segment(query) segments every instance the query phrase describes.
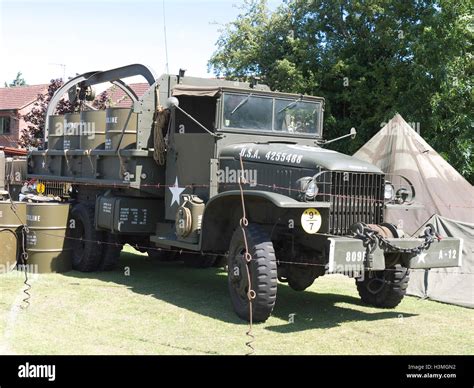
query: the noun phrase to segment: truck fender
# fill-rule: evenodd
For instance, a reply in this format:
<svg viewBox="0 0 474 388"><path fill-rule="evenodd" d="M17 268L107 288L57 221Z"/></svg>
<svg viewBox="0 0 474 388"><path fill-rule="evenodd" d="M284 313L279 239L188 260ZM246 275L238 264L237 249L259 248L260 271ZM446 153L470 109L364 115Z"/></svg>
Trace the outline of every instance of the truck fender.
<svg viewBox="0 0 474 388"><path fill-rule="evenodd" d="M231 236L235 228L239 223L242 214L242 204L241 195L239 190L231 190L219 194L211 198L207 204L203 214L201 229L201 249L204 251L214 251L223 252L227 251ZM301 202L281 194L271 192L252 190L245 190L244 195L246 211L249 222L254 222L262 224L274 224L282 214L289 213L317 205L326 208L330 204L322 203L311 203Z"/></svg>

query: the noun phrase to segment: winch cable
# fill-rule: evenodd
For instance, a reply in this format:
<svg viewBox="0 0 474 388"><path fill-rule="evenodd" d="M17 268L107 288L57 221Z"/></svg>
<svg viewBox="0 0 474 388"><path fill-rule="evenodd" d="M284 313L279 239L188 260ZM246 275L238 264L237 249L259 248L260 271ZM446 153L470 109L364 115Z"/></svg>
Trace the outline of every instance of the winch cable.
<svg viewBox="0 0 474 388"><path fill-rule="evenodd" d="M241 199L242 209L242 216L240 220L240 226L241 230L242 230L245 248L244 261L245 259L245 266L248 282L248 287L247 296L249 303L249 329L246 333L247 336L250 337L250 341L245 344L251 351L245 355L252 355L255 351L253 344L255 341L255 337L252 332L253 328L253 299L255 299L256 295L255 291L252 288L252 284L251 279L250 270L249 266L251 265L252 257L251 253L249 251L247 238L246 233L246 229L248 225L248 220L246 216L246 211L244 193L243 187L242 185L246 183L246 180L243 173L244 169L242 155L240 155L241 174L239 176L239 187Z"/></svg>

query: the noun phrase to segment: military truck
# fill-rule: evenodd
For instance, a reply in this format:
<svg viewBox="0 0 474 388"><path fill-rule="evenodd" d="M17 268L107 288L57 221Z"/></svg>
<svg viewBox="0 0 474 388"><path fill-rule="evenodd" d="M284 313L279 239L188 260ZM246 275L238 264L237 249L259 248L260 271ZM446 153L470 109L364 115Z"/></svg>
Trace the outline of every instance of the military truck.
<svg viewBox="0 0 474 388"><path fill-rule="evenodd" d="M453 238L439 238L429 226L416 238L406 238L396 226L383 222L386 206L409 206L415 191L409 181L399 187L377 167L349 156L324 148L323 131L324 98L276 92L258 83L187 77L184 73L156 77L149 68L137 64L106 71L92 71L69 80L54 94L47 111L44 149L30 151L28 159L29 178L45 184L45 192L72 204L71 217L74 221L70 233L74 246L73 267L80 271L108 270L116 266L123 244L128 243L160 260L181 260L194 267L209 267L222 258L227 260L229 292L234 310L243 320L265 321L274 309L279 281L298 291L306 290L319 275L344 273L355 278L358 291L364 302L382 308L393 308L399 304L406 292L410 268L457 267L461 259L461 240ZM105 112L93 112L84 102L82 112L63 117L54 114L58 101L67 93L70 101L86 101L92 86L109 82L122 90L132 102L130 109L109 107ZM138 97L124 79L141 75L150 86L143 96Z"/></svg>

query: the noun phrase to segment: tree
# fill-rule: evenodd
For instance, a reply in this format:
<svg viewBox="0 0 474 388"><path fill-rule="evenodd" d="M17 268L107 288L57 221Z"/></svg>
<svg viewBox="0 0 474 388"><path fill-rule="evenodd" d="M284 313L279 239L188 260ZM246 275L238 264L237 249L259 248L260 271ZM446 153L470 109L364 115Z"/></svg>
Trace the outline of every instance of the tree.
<svg viewBox="0 0 474 388"><path fill-rule="evenodd" d="M43 145L45 122L45 117L48 105L55 92L63 85L62 79L54 79L50 81L47 93L43 94L38 94L37 100L34 104L32 110L22 117L28 125L26 129L22 131L19 143L21 147L28 148L36 148ZM62 114L74 112L78 109L79 103L77 102L73 104L66 100L61 99L56 108L56 114Z"/></svg>
<svg viewBox="0 0 474 388"><path fill-rule="evenodd" d="M11 83L7 84L6 82L4 83L5 87L10 87L25 86L27 85L26 82L23 77L21 72L18 72L16 77Z"/></svg>
<svg viewBox="0 0 474 388"><path fill-rule="evenodd" d="M103 110L109 107L111 103L111 98L108 93L107 90L105 90L97 96L94 100L92 104L93 108L100 110Z"/></svg>
<svg viewBox="0 0 474 388"><path fill-rule="evenodd" d="M225 26L217 42L217 49L209 61L209 66L216 74L232 78L247 79L251 76L260 76L272 89L291 92L319 95L326 98L325 121L325 137L332 138L347 132L354 125L360 134L354 142L333 142L334 148L351 154L369 139L398 111L409 123L416 123L422 134L442 155L470 181L474 181L472 156L473 150L472 105L472 43L473 39L471 2L464 0L413 0L404 2L348 0L288 0L273 12L269 12L265 0L246 0L241 13L236 20Z"/></svg>

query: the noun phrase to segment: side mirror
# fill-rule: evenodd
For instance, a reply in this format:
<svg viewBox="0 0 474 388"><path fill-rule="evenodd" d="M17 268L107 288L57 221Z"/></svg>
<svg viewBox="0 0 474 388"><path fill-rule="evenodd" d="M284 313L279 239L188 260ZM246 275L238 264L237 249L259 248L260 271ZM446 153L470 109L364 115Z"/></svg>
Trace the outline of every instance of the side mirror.
<svg viewBox="0 0 474 388"><path fill-rule="evenodd" d="M179 100L175 97L169 97L166 102L166 108L169 109L179 106Z"/></svg>
<svg viewBox="0 0 474 388"><path fill-rule="evenodd" d="M355 138L357 134L357 132L355 128L353 126L350 131L350 133L351 139L355 139Z"/></svg>
<svg viewBox="0 0 474 388"><path fill-rule="evenodd" d="M341 136L331 140L326 140L317 142L317 144L322 145L330 144L330 143L349 137L350 135L351 139L354 139L356 136L357 132L355 128L353 127L352 127L349 133L345 135Z"/></svg>

